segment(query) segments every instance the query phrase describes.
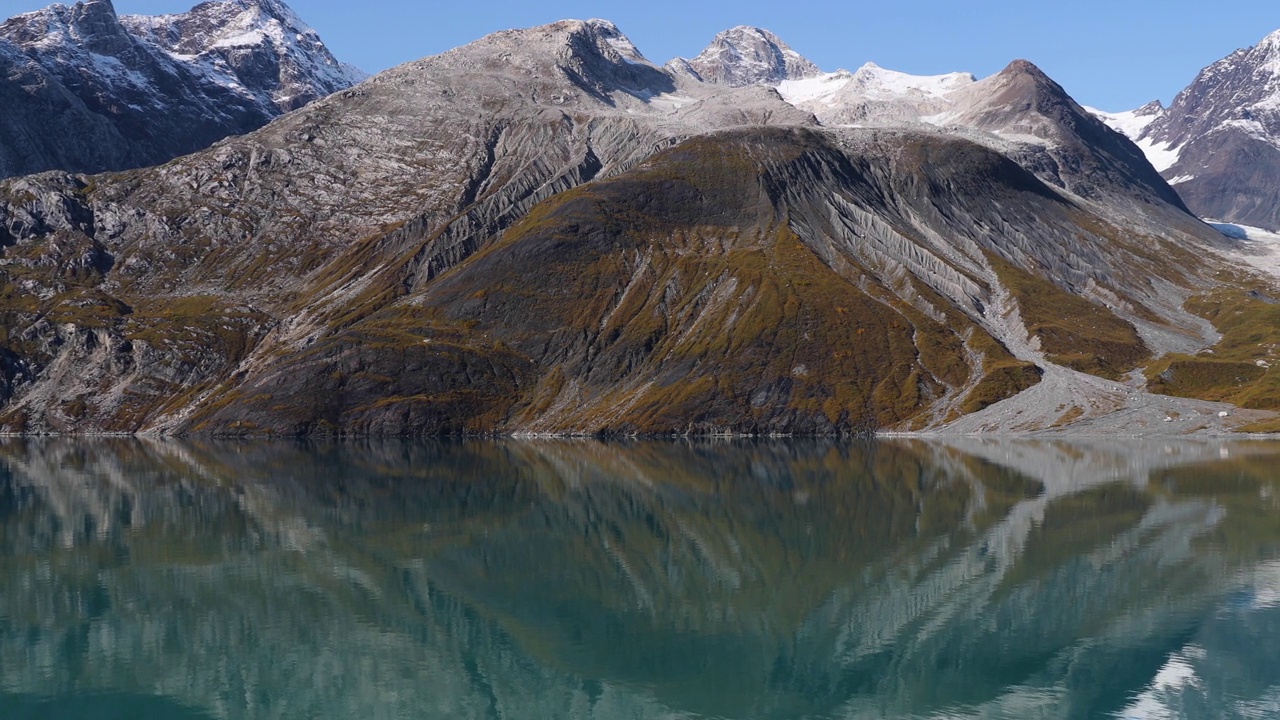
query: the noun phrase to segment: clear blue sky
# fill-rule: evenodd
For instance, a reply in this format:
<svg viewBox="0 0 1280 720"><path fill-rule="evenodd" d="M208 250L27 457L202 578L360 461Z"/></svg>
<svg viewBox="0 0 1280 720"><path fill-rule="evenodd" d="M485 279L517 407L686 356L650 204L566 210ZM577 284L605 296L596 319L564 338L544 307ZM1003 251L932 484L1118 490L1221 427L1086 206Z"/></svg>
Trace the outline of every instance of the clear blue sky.
<svg viewBox="0 0 1280 720"><path fill-rule="evenodd" d="M615 21L649 59L661 63L674 56L693 56L719 31L741 23L769 28L824 69L855 68L869 60L887 68L923 75L965 70L982 77L998 71L1015 58L1026 58L1039 65L1081 102L1110 110L1130 109L1157 97L1167 101L1192 80L1199 69L1241 47L1251 46L1280 26L1280 3L1275 0L1082 0L1048 3L1041 0L836 0L740 0L733 2L650 0L627 2L472 0L376 0L370 1L292 0L291 5L317 31L338 57L373 72L457 46L497 30L535 25L565 18L603 17ZM114 0L118 12L152 14L187 10L196 0ZM43 0L0 0L0 17L43 7Z"/></svg>

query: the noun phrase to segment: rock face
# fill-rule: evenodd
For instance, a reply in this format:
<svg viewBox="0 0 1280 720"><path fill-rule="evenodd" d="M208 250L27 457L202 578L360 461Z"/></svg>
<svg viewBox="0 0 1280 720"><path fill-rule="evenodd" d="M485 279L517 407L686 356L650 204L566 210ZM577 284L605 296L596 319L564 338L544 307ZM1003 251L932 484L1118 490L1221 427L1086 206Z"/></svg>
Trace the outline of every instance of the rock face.
<svg viewBox="0 0 1280 720"><path fill-rule="evenodd" d="M793 50L774 34L766 30L745 26L738 26L717 35L709 46L692 60L677 58L668 63L667 68L675 73L689 76L704 82L735 87L757 84L775 84L788 80L798 80L821 74L819 68Z"/></svg>
<svg viewBox="0 0 1280 720"><path fill-rule="evenodd" d="M1037 428L1108 411L1078 399L1079 390L1128 379L1138 394L1141 369L1165 352L1197 352L1216 340L1211 325L1183 309L1219 268L1211 253L1221 236L1189 215L1133 145L1089 115L1038 70L1021 62L987 81L960 80L945 98L952 121L823 129L816 105L788 102L767 83L729 87L654 66L611 23L593 19L504 32L400 68L300 109L257 131L156 168L90 177L51 173L0 183L0 317L0 427L11 431L301 434L852 432L937 427L995 406L1046 379L1063 400Z"/></svg>
<svg viewBox="0 0 1280 720"><path fill-rule="evenodd" d="M1173 184L1191 209L1200 216L1269 229L1280 229L1280 30L1250 49L1240 50L1204 69L1187 89L1180 93L1168 110L1149 105L1135 112L1113 115L1111 121L1139 142L1157 168ZM1133 117L1140 122L1122 122Z"/></svg>
<svg viewBox="0 0 1280 720"><path fill-rule="evenodd" d="M0 102L6 110L0 118L0 178L49 170L97 172L155 165L206 147L225 137L257 130L276 116L359 82L365 75L336 61L313 31L278 0L230 0L202 4L187 14L156 17L118 16L109 0L89 0L70 7L58 5L9 19L0 28Z"/></svg>

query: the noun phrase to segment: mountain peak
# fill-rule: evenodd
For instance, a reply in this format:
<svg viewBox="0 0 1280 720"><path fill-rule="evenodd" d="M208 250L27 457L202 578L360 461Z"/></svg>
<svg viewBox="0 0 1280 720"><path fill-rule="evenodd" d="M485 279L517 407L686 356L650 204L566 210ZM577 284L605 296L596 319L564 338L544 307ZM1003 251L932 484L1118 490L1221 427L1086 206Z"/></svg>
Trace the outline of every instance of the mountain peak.
<svg viewBox="0 0 1280 720"><path fill-rule="evenodd" d="M785 43L775 34L766 29L745 25L738 25L717 34L715 41L735 41L740 42L747 39L759 39L782 47L786 47Z"/></svg>
<svg viewBox="0 0 1280 720"><path fill-rule="evenodd" d="M625 62L633 64L648 64L649 62L641 53L631 40L612 22L604 19L595 18L584 21L573 21L580 25L578 32L590 38L606 56L618 55Z"/></svg>
<svg viewBox="0 0 1280 720"><path fill-rule="evenodd" d="M1040 79L1049 80L1048 75L1036 65L1030 61L1025 59L1015 59L998 75L1009 76L1025 75Z"/></svg>
<svg viewBox="0 0 1280 720"><path fill-rule="evenodd" d="M242 7L249 10L256 10L269 17L278 20L287 27L302 32L315 32L289 6L280 0L230 0L228 4Z"/></svg>
<svg viewBox="0 0 1280 720"><path fill-rule="evenodd" d="M223 86L249 88L262 103L287 111L363 80L366 75L337 61L325 46L316 32L297 16L289 6L279 0L217 0L200 4L187 13L161 16L126 16L120 20L133 34L159 46L174 60L194 67L199 75Z"/></svg>
<svg viewBox="0 0 1280 720"><path fill-rule="evenodd" d="M667 67L676 72L692 72L700 81L736 87L758 84L775 84L788 80L797 80L816 76L822 73L816 65L793 50L775 34L762 28L740 25L718 33L709 46L691 61L676 57Z"/></svg>
<svg viewBox="0 0 1280 720"><path fill-rule="evenodd" d="M1276 181L1280 160L1280 29L1249 48L1237 50L1204 68L1187 88L1178 93L1169 108L1156 117L1141 137L1144 148L1165 177L1175 183L1179 193L1198 215L1255 227L1280 228L1280 205L1276 201L1279 186Z"/></svg>
<svg viewBox="0 0 1280 720"><path fill-rule="evenodd" d="M81 17L91 17L95 16L116 17L116 12L111 0L87 0L76 4L75 9Z"/></svg>

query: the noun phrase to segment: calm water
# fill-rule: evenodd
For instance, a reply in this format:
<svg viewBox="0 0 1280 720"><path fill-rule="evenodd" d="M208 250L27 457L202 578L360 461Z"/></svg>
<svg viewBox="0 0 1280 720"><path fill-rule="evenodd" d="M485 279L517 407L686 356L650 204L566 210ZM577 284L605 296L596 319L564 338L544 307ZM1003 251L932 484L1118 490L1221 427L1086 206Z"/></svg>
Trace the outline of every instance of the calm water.
<svg viewBox="0 0 1280 720"><path fill-rule="evenodd" d="M981 442L599 444L594 442L377 443L330 445L58 440L0 442L0 718L1280 718L1280 446L1154 443L1076 444Z"/></svg>

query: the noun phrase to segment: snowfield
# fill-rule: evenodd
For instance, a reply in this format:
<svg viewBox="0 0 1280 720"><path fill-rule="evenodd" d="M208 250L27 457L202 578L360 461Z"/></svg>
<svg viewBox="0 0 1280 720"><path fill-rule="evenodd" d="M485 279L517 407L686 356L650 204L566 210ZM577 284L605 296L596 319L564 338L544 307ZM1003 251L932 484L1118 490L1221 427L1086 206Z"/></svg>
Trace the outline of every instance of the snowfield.
<svg viewBox="0 0 1280 720"><path fill-rule="evenodd" d="M1259 228L1210 220L1205 220L1233 242L1228 249L1223 251L1225 258L1236 264L1243 264L1274 278L1280 279L1280 233L1274 232Z"/></svg>

